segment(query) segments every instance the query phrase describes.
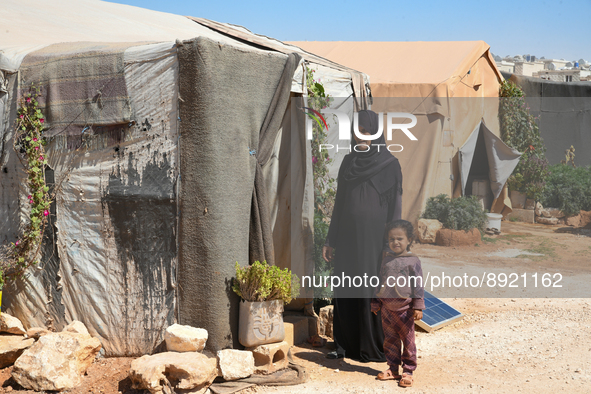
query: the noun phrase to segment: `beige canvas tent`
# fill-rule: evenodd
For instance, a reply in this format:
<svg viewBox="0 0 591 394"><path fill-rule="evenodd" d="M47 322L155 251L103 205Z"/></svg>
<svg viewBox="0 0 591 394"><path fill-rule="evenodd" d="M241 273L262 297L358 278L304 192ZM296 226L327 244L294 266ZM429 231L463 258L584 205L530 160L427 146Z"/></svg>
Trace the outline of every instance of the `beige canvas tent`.
<svg viewBox="0 0 591 394"><path fill-rule="evenodd" d="M506 196L506 190L502 192L503 177L508 176L517 162L516 152L502 148L504 152L491 153L484 162L460 164L460 150L474 133L473 149L478 149L471 157L479 158L486 153L486 146L502 146L498 139L499 129L497 116L499 83L503 80L490 54L488 45L481 41L471 42L291 42L305 50L367 73L371 79L371 90L374 98L372 109L377 112L405 112L414 114L417 118L417 126L411 130L416 133L417 141L408 140L401 132L395 133L389 142L397 143L403 146L403 150L394 154L400 161L403 173L403 217L414 220L419 216L428 197L442 193L455 196L465 193L467 184L469 194L472 181L481 177L486 177L493 196L487 200L491 203L496 196L495 204L487 204L491 211L507 213L511 205ZM481 121L493 133L485 133L480 126ZM479 137L491 141L475 144Z"/></svg>
<svg viewBox="0 0 591 394"><path fill-rule="evenodd" d="M238 298L229 288L235 261L245 265L250 261L253 200L267 215L267 231L261 237L265 248L274 246L277 265L308 273L311 268L312 226L313 221L311 159L304 133L291 133L293 120L304 115L292 112L291 98L306 95L305 64L317 70L331 95L366 97L367 75L239 27L94 0L66 0L50 3L42 0L4 0L0 20L0 243L16 242L29 214L24 170L12 146L18 101L31 84L42 87L42 107L48 123L47 180L56 193L42 250L41 266L29 270L23 279L4 288L3 309L20 318L27 327L48 326L59 330L73 320L81 320L102 343L108 355L133 355L150 353L161 343L164 330L174 322L208 329L208 348L219 349L237 345ZM263 206L258 198L263 191L267 201Z"/></svg>

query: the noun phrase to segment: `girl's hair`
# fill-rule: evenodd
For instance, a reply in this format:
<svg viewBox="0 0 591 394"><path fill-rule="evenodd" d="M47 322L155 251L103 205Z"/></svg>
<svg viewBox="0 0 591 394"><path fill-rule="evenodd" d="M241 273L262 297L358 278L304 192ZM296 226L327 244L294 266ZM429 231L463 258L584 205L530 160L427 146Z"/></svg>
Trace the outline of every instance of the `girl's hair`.
<svg viewBox="0 0 591 394"><path fill-rule="evenodd" d="M414 229L413 225L409 221L403 220L394 220L386 224L385 237L387 240L390 230L399 228L404 230L407 237L409 241L409 243L407 247L407 251L410 251L411 246L414 240Z"/></svg>

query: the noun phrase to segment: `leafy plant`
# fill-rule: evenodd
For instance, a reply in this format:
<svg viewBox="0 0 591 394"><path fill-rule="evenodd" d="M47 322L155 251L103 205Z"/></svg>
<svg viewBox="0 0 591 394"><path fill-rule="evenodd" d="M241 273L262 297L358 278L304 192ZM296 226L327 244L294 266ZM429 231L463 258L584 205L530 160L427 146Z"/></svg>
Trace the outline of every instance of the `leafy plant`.
<svg viewBox="0 0 591 394"><path fill-rule="evenodd" d="M464 196L454 199L450 199L446 194L441 194L435 197L430 197L427 202L425 210L421 217L427 219L435 219L440 221L444 227L449 229L469 231L474 228L484 230L488 219L485 211L480 204L479 200L474 196Z"/></svg>
<svg viewBox="0 0 591 394"><path fill-rule="evenodd" d="M548 175L548 162L545 157L546 148L540 135L539 128L536 122L537 118L530 114L529 109L525 102L525 95L519 87L510 81L506 80L501 83L499 94L501 98L499 108L499 117L502 140L509 146L523 153L517 166L508 180L509 187L513 190L525 193L528 198L538 199L545 187L545 180Z"/></svg>
<svg viewBox="0 0 591 394"><path fill-rule="evenodd" d="M320 146L328 142L327 130L317 123L313 123L313 138L311 142L314 191L314 248L315 276L324 276L332 274L332 264L325 261L322 256L322 251L328 232L329 225L336 195L336 184L335 179L329 176L329 166L333 161L326 150L320 150ZM315 70L306 67L307 74L308 106L319 112L328 107L333 99L327 94L321 81L314 78ZM332 296L332 291L328 288L315 288L315 297L325 299Z"/></svg>
<svg viewBox="0 0 591 394"><path fill-rule="evenodd" d="M550 174L547 180L546 188L541 195L540 201L543 206L558 208L569 216L578 214L580 210L591 210L591 167L575 167L568 165L556 164L550 167Z"/></svg>
<svg viewBox="0 0 591 394"><path fill-rule="evenodd" d="M30 205L30 222L26 225L20 238L0 250L0 288L1 290L7 278L13 278L22 275L27 268L38 263L37 258L40 252L40 247L49 212L51 200L48 187L45 182L45 167L47 163L45 151L46 140L43 135L45 127L45 117L39 109L37 99L40 93L40 89L32 86L30 92L25 95L17 111L17 117L15 124L14 148L27 174L27 185L29 190L28 201Z"/></svg>
<svg viewBox="0 0 591 394"><path fill-rule="evenodd" d="M246 301L255 302L277 300L283 300L286 304L299 295L299 281L298 277L286 268L282 270L276 266L269 266L265 260L263 263L256 261L250 266L241 267L236 261L236 277L233 284L233 291Z"/></svg>

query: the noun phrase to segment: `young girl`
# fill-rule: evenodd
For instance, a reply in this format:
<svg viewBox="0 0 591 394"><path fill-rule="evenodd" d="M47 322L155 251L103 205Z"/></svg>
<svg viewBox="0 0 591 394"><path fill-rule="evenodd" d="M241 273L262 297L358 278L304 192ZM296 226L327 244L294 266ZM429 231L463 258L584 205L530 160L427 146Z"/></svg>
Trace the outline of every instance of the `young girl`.
<svg viewBox="0 0 591 394"><path fill-rule="evenodd" d="M386 225L386 238L388 245L383 254L382 265L380 275L381 285L375 297L372 301L372 312L377 313L381 309L382 323L385 337L384 344L384 350L389 368L376 376L380 380L400 379L399 386L404 387L410 387L413 383L413 372L417 367L414 321L422 319L422 311L425 307L421 263L418 257L410 252L414 236L414 228L410 222L403 220L394 220ZM402 364L403 373L399 376L399 368Z"/></svg>

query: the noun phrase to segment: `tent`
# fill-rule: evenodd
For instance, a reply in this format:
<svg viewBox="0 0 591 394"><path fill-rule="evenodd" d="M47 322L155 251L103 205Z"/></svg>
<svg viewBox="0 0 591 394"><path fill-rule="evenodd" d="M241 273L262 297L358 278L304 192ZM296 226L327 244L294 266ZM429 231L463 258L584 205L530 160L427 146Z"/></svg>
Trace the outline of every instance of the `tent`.
<svg viewBox="0 0 591 394"><path fill-rule="evenodd" d="M42 88L40 104L49 123L46 180L56 194L42 248L42 265L29 270L24 278L4 287L3 309L21 319L26 327L45 326L59 330L73 320L80 320L101 340L107 355L137 355L150 353L161 344L164 330L174 322L208 329L208 348L215 350L237 345L238 297L230 290L235 261L245 265L256 255L301 272L310 272L313 222L311 160L305 134L292 132L304 115L293 111L289 100L306 94L305 64L322 76L330 93L367 99L367 75L236 26L93 0L66 0L51 4L41 0L7 0L2 3L0 42L0 238L3 244L15 241L28 215L24 171L13 148L13 126L19 101L32 84Z"/></svg>
<svg viewBox="0 0 591 394"><path fill-rule="evenodd" d="M591 148L591 90L591 82L561 82L549 81L537 78L513 74L509 74L505 77L520 86L524 90L526 104L530 107L530 111L534 116L539 117L538 122L540 133L544 141L546 149L546 156L550 164L556 164L565 159L565 152L572 145L576 150L576 164L586 166L591 164L591 155L578 153L583 152L589 152Z"/></svg>
<svg viewBox="0 0 591 394"><path fill-rule="evenodd" d="M291 42L305 50L362 71L370 75L373 100L372 110L379 112L398 112L414 114L418 121L412 132L418 140L412 141L399 131L394 133L390 142L402 146L402 151L394 153L400 161L403 173L403 218L417 220L428 198L442 193L452 196L458 196L467 191L462 186L461 166L466 167L466 162L459 164L460 149L470 138L473 133L481 133L481 121L494 136L499 136L498 115L498 98L499 84L503 79L492 58L487 44L482 41L469 42ZM505 191L489 188L497 173L510 174L517 162L518 153L514 152L510 158L503 154L496 155L497 159L503 157L492 166L492 159L489 173L480 174L476 167L472 173L483 177L483 179L470 178L470 182L484 180L496 200L484 207L494 212L508 213L511 206ZM470 157L478 157L486 152L483 144L476 144L472 147L478 151ZM504 179L494 179L504 184Z"/></svg>

